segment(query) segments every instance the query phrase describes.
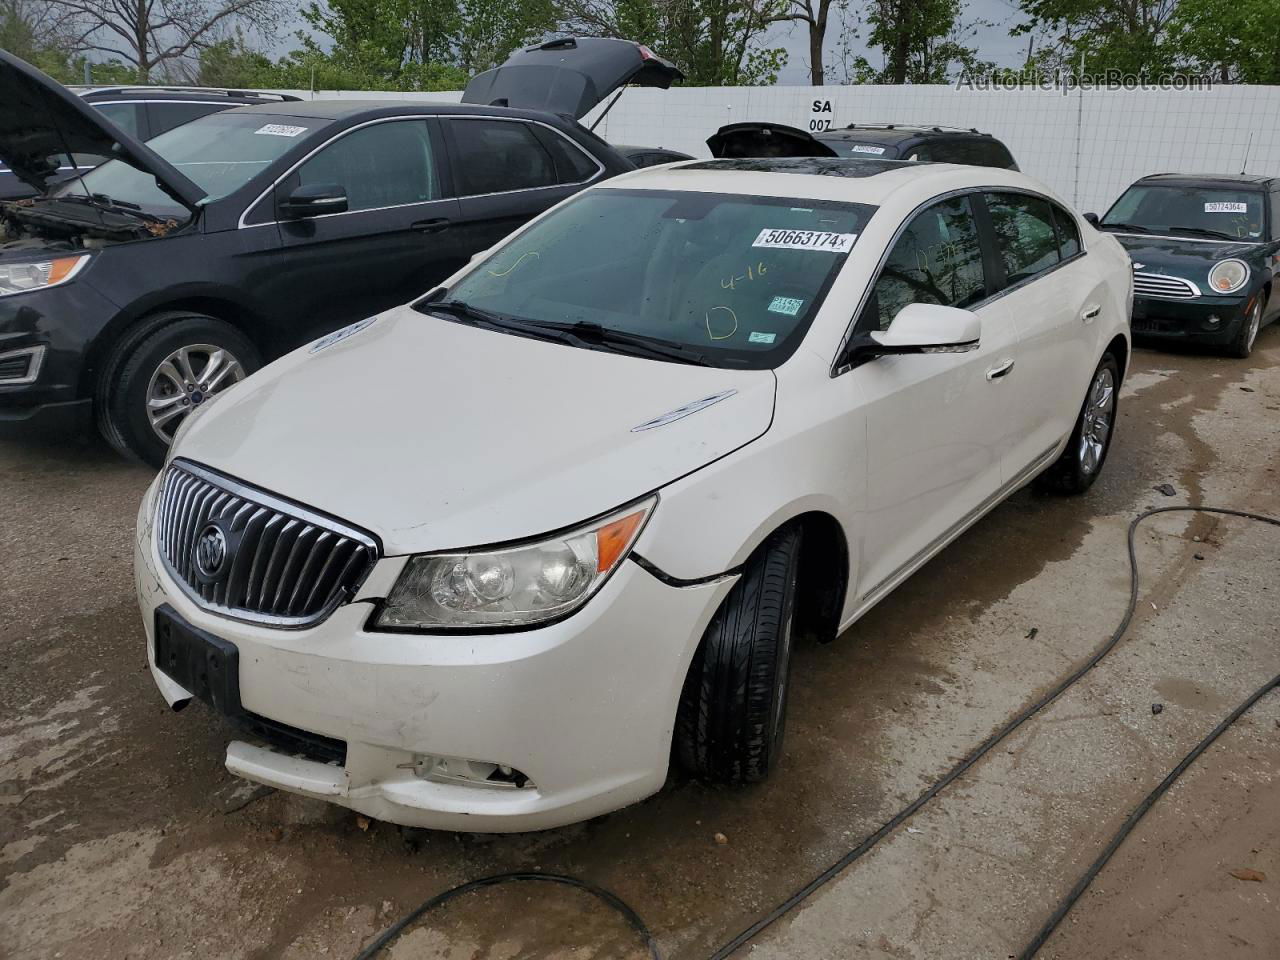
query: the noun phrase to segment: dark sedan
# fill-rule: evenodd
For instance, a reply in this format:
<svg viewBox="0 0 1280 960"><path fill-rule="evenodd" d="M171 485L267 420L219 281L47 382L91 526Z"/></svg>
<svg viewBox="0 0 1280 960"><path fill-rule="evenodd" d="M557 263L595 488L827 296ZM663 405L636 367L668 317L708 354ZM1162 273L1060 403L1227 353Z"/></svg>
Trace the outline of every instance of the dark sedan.
<svg viewBox="0 0 1280 960"><path fill-rule="evenodd" d="M1250 356L1260 328L1280 317L1280 286L1275 282L1280 264L1280 179L1261 176L1158 174L1135 181L1099 221L1095 214L1086 215L1120 240L1133 259L1134 281L1133 333L1138 337L1182 341L1223 348L1236 357Z"/></svg>
<svg viewBox="0 0 1280 960"><path fill-rule="evenodd" d="M30 429L41 423L92 418L116 449L158 464L188 412L276 356L312 338L414 298L527 220L592 182L635 168L624 157L574 120L625 83L668 87L680 72L638 44L609 39L565 40L520 52L507 64L474 78L461 105L344 101L283 103L235 108L196 119L143 144L32 67L0 50L0 160L43 195L33 200L0 204L0 428ZM56 181L59 153L113 154L116 158L63 184Z"/></svg>

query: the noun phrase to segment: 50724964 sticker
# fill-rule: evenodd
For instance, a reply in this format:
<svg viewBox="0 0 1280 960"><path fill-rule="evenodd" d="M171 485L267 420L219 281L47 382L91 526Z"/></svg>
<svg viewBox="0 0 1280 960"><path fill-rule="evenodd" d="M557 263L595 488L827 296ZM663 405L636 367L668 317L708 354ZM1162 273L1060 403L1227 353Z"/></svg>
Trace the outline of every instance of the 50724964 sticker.
<svg viewBox="0 0 1280 960"><path fill-rule="evenodd" d="M765 228L758 235L751 246L759 248L805 250L845 253L851 249L859 234L804 230Z"/></svg>

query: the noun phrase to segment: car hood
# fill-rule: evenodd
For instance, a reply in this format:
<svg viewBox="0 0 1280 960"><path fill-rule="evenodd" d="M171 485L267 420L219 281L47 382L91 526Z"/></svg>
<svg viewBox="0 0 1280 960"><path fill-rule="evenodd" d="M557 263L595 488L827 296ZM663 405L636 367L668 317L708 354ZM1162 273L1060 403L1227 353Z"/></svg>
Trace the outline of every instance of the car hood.
<svg viewBox="0 0 1280 960"><path fill-rule="evenodd" d="M195 418L176 443L175 454L361 526L380 537L387 556L492 544L533 537L580 523L650 493L760 437L772 422L776 380L772 372L724 370L624 356L484 330L417 313L406 306L355 325L287 355L228 391Z"/></svg>
<svg viewBox="0 0 1280 960"><path fill-rule="evenodd" d="M837 151L816 139L804 130L784 125L758 122L741 122L723 126L706 141L713 158L808 157L838 157Z"/></svg>
<svg viewBox="0 0 1280 960"><path fill-rule="evenodd" d="M628 84L666 88L684 75L673 63L657 56L644 45L621 39L568 37L516 51L500 66L477 75L468 84L462 96L462 103L538 110L580 119L617 89Z"/></svg>
<svg viewBox="0 0 1280 960"><path fill-rule="evenodd" d="M153 176L164 191L193 211L206 193L149 148L111 123L106 117L74 93L19 58L0 49L0 126L0 160L20 179L43 194L48 189L50 178L56 175L62 156L79 153L115 157Z"/></svg>
<svg viewBox="0 0 1280 960"><path fill-rule="evenodd" d="M1202 287L1206 287L1208 271L1214 263L1222 259L1241 258L1248 262L1259 246L1255 243L1229 243L1206 241L1191 237L1186 239L1151 236L1113 234L1130 255L1136 272L1160 274L1187 279Z"/></svg>

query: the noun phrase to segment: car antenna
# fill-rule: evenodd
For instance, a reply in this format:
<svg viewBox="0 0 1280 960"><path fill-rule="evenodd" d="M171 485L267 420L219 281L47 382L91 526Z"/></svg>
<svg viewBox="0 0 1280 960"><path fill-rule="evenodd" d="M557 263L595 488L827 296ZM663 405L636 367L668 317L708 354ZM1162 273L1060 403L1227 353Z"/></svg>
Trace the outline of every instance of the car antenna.
<svg viewBox="0 0 1280 960"><path fill-rule="evenodd" d="M1247 168L1247 164L1252 142L1252 131L1250 131L1247 142L1244 157L1241 168L1241 175L1245 175Z"/></svg>
<svg viewBox="0 0 1280 960"><path fill-rule="evenodd" d="M593 132L600 123L618 101L627 88L625 85L619 89L617 93L602 112L595 120L588 129Z"/></svg>

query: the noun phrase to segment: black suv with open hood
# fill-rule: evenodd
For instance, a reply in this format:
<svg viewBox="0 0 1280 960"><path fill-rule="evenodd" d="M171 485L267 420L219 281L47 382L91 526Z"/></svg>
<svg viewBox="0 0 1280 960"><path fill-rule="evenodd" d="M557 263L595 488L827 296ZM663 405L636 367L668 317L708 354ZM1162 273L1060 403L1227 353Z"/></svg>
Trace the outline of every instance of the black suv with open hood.
<svg viewBox="0 0 1280 960"><path fill-rule="evenodd" d="M712 155L719 158L794 157L835 157L951 163L1019 170L1007 146L991 135L971 128L893 124L855 124L814 133L785 125L754 121L746 121L722 126L707 142Z"/></svg>
<svg viewBox="0 0 1280 960"><path fill-rule="evenodd" d="M0 50L0 161L41 195L0 205L0 429L9 432L92 417L115 448L155 464L161 462L174 433L188 413L268 360L317 336L414 298L533 216L592 182L635 168L575 120L625 83L668 87L680 72L635 42L565 39L525 51L472 81L461 105L351 101L276 103L230 109L194 120L143 144L115 126L83 100L22 61ZM114 158L71 181L57 182L59 159L70 152Z"/></svg>
<svg viewBox="0 0 1280 960"><path fill-rule="evenodd" d="M1280 317L1280 285L1276 281L1280 266L1280 178L1251 175L1216 175L1155 174L1134 182L1102 217L1085 215L1102 229L1115 235L1132 257L1134 273L1133 333L1140 338L1171 340L1220 347L1241 358L1250 356L1260 328Z"/></svg>

